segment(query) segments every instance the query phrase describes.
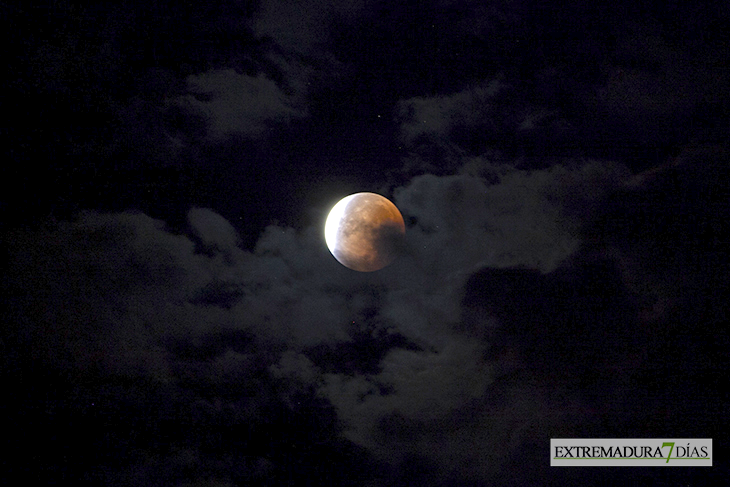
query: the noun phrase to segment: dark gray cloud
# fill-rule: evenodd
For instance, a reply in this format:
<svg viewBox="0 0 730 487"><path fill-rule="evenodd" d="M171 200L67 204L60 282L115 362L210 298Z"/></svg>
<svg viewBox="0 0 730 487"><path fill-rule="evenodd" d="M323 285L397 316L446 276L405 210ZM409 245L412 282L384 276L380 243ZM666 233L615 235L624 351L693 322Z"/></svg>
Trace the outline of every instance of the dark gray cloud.
<svg viewBox="0 0 730 487"><path fill-rule="evenodd" d="M644 226L677 203L674 212L701 210L681 205L713 201L719 183L707 185L710 175L690 165L700 157L714 156L719 170L724 151L709 149L689 151L677 165L633 177L620 165L592 161L529 171L468 160L461 173L449 176L421 175L393 193L408 222L407 249L397 262L377 273L355 273L339 265L327 252L321 228L267 227L252 251L242 250L234 227L213 210L196 208L188 213L189 235L172 231L164 223L140 213L81 213L76 220L12 234L8 285L9 361L20 360L28 349L44 366L83 378L95 369L94 385L75 391L82 396L65 409L92 411L132 393L131 415L154 408L153 420L208 429L198 442L183 434L165 439L171 449L156 451L148 436L138 440L149 450L142 460L114 468L127 479L175 479L180 483L214 478L232 483L282 474L288 461L274 443L281 441L302 461L325 448L358 448L381 467L373 485L387 485L388 468L420 468L430 484L495 481L506 472L533 483L539 472L514 470L519 458L551 436L617 431L638 435L654 430L638 428L628 418L661 350L673 350L676 342L653 329L660 322L679 332L672 315L703 293L717 306L719 275L704 284L712 257L691 257L694 248L681 237L701 230L687 218L679 229L659 223L632 237L625 222L641 216ZM307 443L304 431L283 419L269 420L270 414L292 414L320 429L319 444ZM721 353L695 338L678 357L684 363L691 355L720 360ZM704 209L701 239L720 221L721 205L713 203ZM664 193L675 174L706 196ZM211 441L227 452L224 463L210 471ZM272 421L296 437L274 436L263 441ZM666 202L654 208L641 198L657 192ZM229 428L257 442L239 442L218 428ZM686 398L675 401L672 415L689 412ZM652 395L640 400L646 407L659 407ZM157 401L170 401L175 413L159 408ZM705 394L704 410L716 403L716 397ZM596 429L597 420L614 424L607 430ZM141 399L152 390L156 399Z"/></svg>
<svg viewBox="0 0 730 487"><path fill-rule="evenodd" d="M607 482L586 472L547 472L544 450L550 437L712 437L727 410L719 378L727 369L725 220L727 213L727 50L723 48L727 9L671 6L655 11L631 4L544 6L533 3L433 1L415 8L396 2L275 1L171 7L161 2L86 9L55 1L54 8L14 11L10 92L9 140L10 180L22 211L6 222L9 265L3 284L2 376L7 381L10 420L27 426L4 475L116 485L294 485L302 479L324 485L535 485ZM408 226L405 244L396 262L376 273L353 273L327 252L323 232L325 213L338 198L355 191L378 191L397 203ZM636 481L628 469L607 481Z"/></svg>
<svg viewBox="0 0 730 487"><path fill-rule="evenodd" d="M189 76L187 82L190 93L176 101L184 108L194 113L200 113L209 123L208 134L216 140L227 136L240 134L251 137L260 136L267 126L276 123L284 123L292 119L304 116L306 113L302 106L296 107L297 102L287 95L271 80L260 74L255 77L239 74L232 70L219 70Z"/></svg>
<svg viewBox="0 0 730 487"><path fill-rule="evenodd" d="M624 178L622 166L590 162L540 171L525 171L482 163L480 170L498 178L483 178L473 158L460 175L444 176L422 175L394 191L394 199L409 223L405 253L394 264L376 273L354 273L338 264L327 251L322 228L312 227L299 231L279 226L268 226L251 252L238 248L239 237L230 223L210 209L192 209L188 215L190 235L177 233L144 214L84 212L73 221L36 231L18 233L13 239L13 313L30 321L22 328L17 324L18 345L35 348L49 365L81 373L91 365L111 377L137 378L162 387L172 384L192 395L192 415L235 415L234 423L260 420L259 411L273 400L295 407L302 394L319 399L335 413L343 431L333 432L382 461L397 464L421 457L451 477L468 468L474 478L488 478L510 459L494 452L499 445L512 452L536 438L545 425L565 426L563 409L580 409L583 399L571 394L561 399L532 394L529 382L503 378L532 360L507 345L496 354L488 329L511 329L506 322L517 310L503 315L491 309L474 318L461 304L472 275L482 269L529 268L539 277L555 271L581 248L581 221L573 207L592 204ZM290 384L278 393L271 388L278 380ZM175 455L158 461L176 463ZM254 461L253 472L266 469ZM190 455L203 454L194 447Z"/></svg>
<svg viewBox="0 0 730 487"><path fill-rule="evenodd" d="M333 20L338 19L346 21L352 21L364 14L372 2L367 0L348 0L339 2L328 0L310 0L295 3L284 0L277 0L263 3L253 19L253 29L257 36L271 38L279 45L287 51L312 56L312 55L325 57L329 54L321 51L327 47L331 44L330 31Z"/></svg>
<svg viewBox="0 0 730 487"><path fill-rule="evenodd" d="M490 116L493 100L505 87L503 83L495 80L481 86L447 96L431 98L416 97L411 99L402 101L399 105L398 114L403 121L401 128L404 143L411 145L419 138L430 135L444 137L449 137L456 128L471 129L477 125L490 124L499 124L494 115ZM486 137L497 135L486 133Z"/></svg>

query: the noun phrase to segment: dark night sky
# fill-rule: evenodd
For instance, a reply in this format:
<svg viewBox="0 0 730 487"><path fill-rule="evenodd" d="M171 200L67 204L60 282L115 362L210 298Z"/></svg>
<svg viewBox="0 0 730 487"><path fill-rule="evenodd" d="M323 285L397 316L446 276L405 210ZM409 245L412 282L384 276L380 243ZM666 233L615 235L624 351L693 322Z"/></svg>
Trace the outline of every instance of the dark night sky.
<svg viewBox="0 0 730 487"><path fill-rule="evenodd" d="M93 7L66 1L0 5L6 35L3 92L2 236L8 258L0 339L4 426L3 483L200 487L317 485L374 487L524 485L708 485L727 480L728 354L728 250L730 94L730 9L725 2L607 2L308 0L103 3ZM406 221L406 245L397 262L375 273L358 273L341 266L326 249L322 224L337 199L358 191L375 191L395 201ZM550 468L549 440L559 438L713 438L717 454L712 468Z"/></svg>

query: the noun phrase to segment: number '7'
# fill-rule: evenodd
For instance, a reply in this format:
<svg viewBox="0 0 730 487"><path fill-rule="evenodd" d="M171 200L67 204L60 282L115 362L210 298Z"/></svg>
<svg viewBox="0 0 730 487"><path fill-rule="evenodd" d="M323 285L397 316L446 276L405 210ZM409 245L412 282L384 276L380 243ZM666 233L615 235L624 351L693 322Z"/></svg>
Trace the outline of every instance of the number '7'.
<svg viewBox="0 0 730 487"><path fill-rule="evenodd" d="M670 446L670 449L669 454L667 458L666 463L668 463L671 456L671 453L675 444L674 442L665 442L662 444L662 448L667 447L665 446Z"/></svg>

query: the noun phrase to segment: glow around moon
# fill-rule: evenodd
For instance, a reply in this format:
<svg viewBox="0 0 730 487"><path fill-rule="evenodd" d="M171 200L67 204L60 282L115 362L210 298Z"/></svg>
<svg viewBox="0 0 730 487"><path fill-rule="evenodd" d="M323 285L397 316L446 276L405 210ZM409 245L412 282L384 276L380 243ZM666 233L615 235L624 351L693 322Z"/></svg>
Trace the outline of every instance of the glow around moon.
<svg viewBox="0 0 730 487"><path fill-rule="evenodd" d="M385 197L374 193L356 193L342 199L330 211L325 226L325 240L330 251L340 263L351 269L363 272L369 272L379 270L391 263L396 257L402 245L405 233L405 227L403 217L395 205Z"/></svg>

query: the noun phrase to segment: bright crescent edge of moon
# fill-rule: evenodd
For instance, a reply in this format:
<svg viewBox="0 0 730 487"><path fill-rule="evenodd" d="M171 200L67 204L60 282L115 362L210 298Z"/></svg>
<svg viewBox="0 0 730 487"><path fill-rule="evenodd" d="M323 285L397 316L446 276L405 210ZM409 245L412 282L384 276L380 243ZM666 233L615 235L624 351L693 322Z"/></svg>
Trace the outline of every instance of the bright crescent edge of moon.
<svg viewBox="0 0 730 487"><path fill-rule="evenodd" d="M327 245L330 250L337 248L337 242L339 226L348 204L357 194L356 193L343 198L333 207L328 216L325 225L325 240Z"/></svg>

